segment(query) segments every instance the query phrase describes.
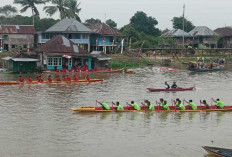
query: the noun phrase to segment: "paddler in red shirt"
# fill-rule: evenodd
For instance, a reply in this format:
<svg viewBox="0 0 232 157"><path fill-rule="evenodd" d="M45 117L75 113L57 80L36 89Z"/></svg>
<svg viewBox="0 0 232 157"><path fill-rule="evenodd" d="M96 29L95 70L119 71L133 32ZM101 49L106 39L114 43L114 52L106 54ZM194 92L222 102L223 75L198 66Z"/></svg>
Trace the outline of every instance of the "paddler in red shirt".
<svg viewBox="0 0 232 157"><path fill-rule="evenodd" d="M71 77L67 75L67 77L66 75L67 81L71 81Z"/></svg>
<svg viewBox="0 0 232 157"><path fill-rule="evenodd" d="M24 82L24 78L20 76L19 77L19 82Z"/></svg>
<svg viewBox="0 0 232 157"><path fill-rule="evenodd" d="M52 82L52 79L50 74L48 77L48 82Z"/></svg>
<svg viewBox="0 0 232 157"><path fill-rule="evenodd" d="M85 75L87 76L85 77L88 82L90 82L90 78L89 75Z"/></svg>
<svg viewBox="0 0 232 157"><path fill-rule="evenodd" d="M63 81L67 81L67 78L64 74L63 79Z"/></svg>
<svg viewBox="0 0 232 157"><path fill-rule="evenodd" d="M79 80L79 78L75 75L74 74L74 79L77 83Z"/></svg>
<svg viewBox="0 0 232 157"><path fill-rule="evenodd" d="M40 75L38 78L38 82L43 82L43 79Z"/></svg>
<svg viewBox="0 0 232 157"><path fill-rule="evenodd" d="M28 82L32 82L32 79L29 75L28 80Z"/></svg>
<svg viewBox="0 0 232 157"><path fill-rule="evenodd" d="M61 81L61 79L58 75L56 79L57 81Z"/></svg>

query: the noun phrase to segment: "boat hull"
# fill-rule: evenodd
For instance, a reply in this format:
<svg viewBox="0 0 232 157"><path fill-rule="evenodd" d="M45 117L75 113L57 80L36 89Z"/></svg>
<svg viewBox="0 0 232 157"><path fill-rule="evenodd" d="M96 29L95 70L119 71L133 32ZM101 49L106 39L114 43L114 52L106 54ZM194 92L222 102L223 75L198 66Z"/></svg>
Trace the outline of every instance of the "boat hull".
<svg viewBox="0 0 232 157"><path fill-rule="evenodd" d="M204 149L211 155L217 156L220 157L232 157L232 149L228 149L215 147L203 146Z"/></svg>
<svg viewBox="0 0 232 157"><path fill-rule="evenodd" d="M218 68L216 69L199 69L195 70L191 69L190 72L208 72L221 71L222 69L223 68Z"/></svg>
<svg viewBox="0 0 232 157"><path fill-rule="evenodd" d="M169 91L173 92L171 91L175 92L176 91L187 91L195 89L195 87L191 87L187 88L177 88L163 89L150 88L146 88L151 92L163 92L161 91L167 92L171 92Z"/></svg>
<svg viewBox="0 0 232 157"><path fill-rule="evenodd" d="M51 81L53 82L45 81L41 82L35 81L30 82L26 81L24 82L12 81L0 82L0 85L10 85L25 84L37 84L50 83L48 84L57 83L70 83L77 82L75 83L82 82L102 82L105 80L103 79L90 79L89 81L87 80L81 80L75 81L77 80L65 81Z"/></svg>
<svg viewBox="0 0 232 157"><path fill-rule="evenodd" d="M187 109L185 110L176 110L176 107L174 106L170 106L170 110L163 110L162 107L158 106L155 106L155 110L148 110L145 106L141 106L141 110L136 110L132 107L130 106L126 106L125 105L124 110L117 111L117 107L110 107L110 110L105 110L101 108L103 107L94 107L93 106L89 107L73 108L72 109L73 111L82 112L204 112L221 111L232 111L232 106L227 106L223 109L218 109L212 106L212 108L210 109L204 109L204 106L198 106L198 109L196 110L189 109L189 106L186 106Z"/></svg>

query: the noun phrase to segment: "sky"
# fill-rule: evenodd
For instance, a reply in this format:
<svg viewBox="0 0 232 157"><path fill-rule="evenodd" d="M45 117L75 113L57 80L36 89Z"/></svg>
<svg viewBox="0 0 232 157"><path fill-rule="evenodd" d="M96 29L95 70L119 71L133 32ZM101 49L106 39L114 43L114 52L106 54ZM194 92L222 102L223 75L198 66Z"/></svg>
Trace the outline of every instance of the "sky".
<svg viewBox="0 0 232 157"><path fill-rule="evenodd" d="M82 9L79 16L83 22L87 19L92 18L97 18L103 21L110 19L114 20L118 24L117 28L120 28L129 23L131 18L137 11L141 11L145 12L148 16L152 16L154 18L158 21L158 25L156 27L162 30L167 28L172 30L172 24L171 19L174 17L179 17L183 15L183 6L185 3L185 17L190 21L196 26L206 26L213 30L220 27L232 26L232 0L113 0L77 0L81 3L80 6ZM20 10L21 6L13 4L13 0L0 0L0 6L10 4L16 7ZM44 5L40 5L42 6L38 6L39 11L42 18L49 17L43 10ZM31 15L31 10L21 15ZM52 17L58 20L59 14L57 14Z"/></svg>

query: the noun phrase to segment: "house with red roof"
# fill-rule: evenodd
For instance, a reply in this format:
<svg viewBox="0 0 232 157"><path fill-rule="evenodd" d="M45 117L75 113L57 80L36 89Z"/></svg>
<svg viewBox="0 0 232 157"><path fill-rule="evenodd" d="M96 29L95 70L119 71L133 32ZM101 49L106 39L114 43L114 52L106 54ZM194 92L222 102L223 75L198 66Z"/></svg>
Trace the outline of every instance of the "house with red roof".
<svg viewBox="0 0 232 157"><path fill-rule="evenodd" d="M23 52L23 51L27 52L31 51L29 50L34 47L34 40L35 30L34 26L30 25L0 25L0 50L4 51L19 52Z"/></svg>
<svg viewBox="0 0 232 157"><path fill-rule="evenodd" d="M108 25L104 23L95 23L93 24L92 24L88 27L94 32L91 36L91 50L104 51L102 52L108 53L115 49L120 43L123 37L124 36L117 31Z"/></svg>

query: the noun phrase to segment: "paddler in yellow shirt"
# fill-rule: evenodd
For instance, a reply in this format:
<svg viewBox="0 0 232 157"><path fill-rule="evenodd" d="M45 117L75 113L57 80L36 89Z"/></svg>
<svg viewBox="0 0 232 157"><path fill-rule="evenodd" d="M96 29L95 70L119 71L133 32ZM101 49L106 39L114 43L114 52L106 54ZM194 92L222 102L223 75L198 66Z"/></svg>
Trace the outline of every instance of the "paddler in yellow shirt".
<svg viewBox="0 0 232 157"><path fill-rule="evenodd" d="M116 102L116 105L113 101L112 104L117 106L117 111L125 110L124 109L124 107L118 102Z"/></svg>

